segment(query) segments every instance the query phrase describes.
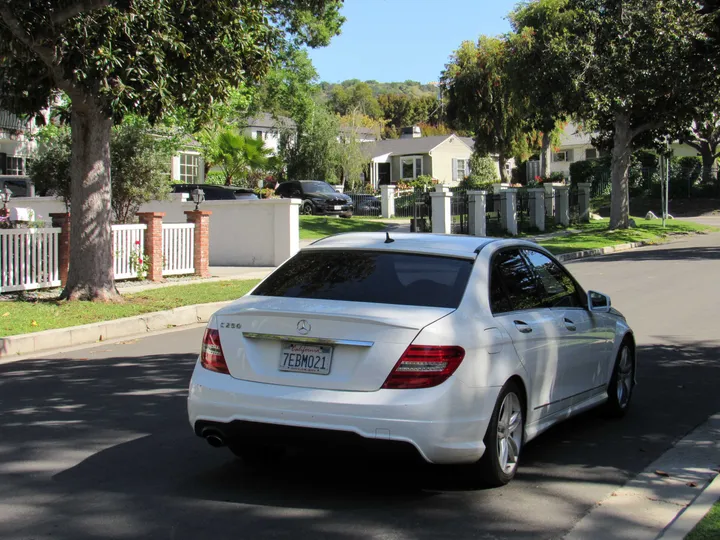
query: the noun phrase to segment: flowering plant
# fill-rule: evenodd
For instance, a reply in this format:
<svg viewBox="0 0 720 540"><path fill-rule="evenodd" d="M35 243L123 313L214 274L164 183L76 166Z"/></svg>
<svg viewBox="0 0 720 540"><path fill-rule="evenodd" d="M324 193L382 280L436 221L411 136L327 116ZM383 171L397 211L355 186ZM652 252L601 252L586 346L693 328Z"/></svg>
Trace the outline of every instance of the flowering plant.
<svg viewBox="0 0 720 540"><path fill-rule="evenodd" d="M135 271L139 280L143 280L147 276L149 269L149 256L141 252L140 241L135 241L135 247L131 252L129 258L130 267Z"/></svg>

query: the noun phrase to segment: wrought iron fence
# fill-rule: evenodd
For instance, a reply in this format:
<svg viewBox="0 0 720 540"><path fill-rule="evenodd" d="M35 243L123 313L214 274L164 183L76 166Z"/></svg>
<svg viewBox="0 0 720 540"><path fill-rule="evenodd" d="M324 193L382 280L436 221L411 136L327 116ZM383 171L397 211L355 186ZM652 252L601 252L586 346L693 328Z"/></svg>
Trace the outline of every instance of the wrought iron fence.
<svg viewBox="0 0 720 540"><path fill-rule="evenodd" d="M516 196L516 211L518 230L520 232L528 232L531 230L530 209L530 193L525 190L519 190Z"/></svg>
<svg viewBox="0 0 720 540"><path fill-rule="evenodd" d="M451 234L469 234L469 204L467 192L468 191L460 189L455 188L451 189L452 194L451 201Z"/></svg>
<svg viewBox="0 0 720 540"><path fill-rule="evenodd" d="M501 209L502 205L501 195L498 193L488 194L486 198L486 236L499 236L503 234L502 217Z"/></svg>
<svg viewBox="0 0 720 540"><path fill-rule="evenodd" d="M353 215L360 217L381 217L381 197L372 194L360 193L344 193L352 199L353 205Z"/></svg>
<svg viewBox="0 0 720 540"><path fill-rule="evenodd" d="M432 209L430 196L429 192L417 192L415 199L413 216L411 219L410 228L411 232L431 232L432 228Z"/></svg>
<svg viewBox="0 0 720 540"><path fill-rule="evenodd" d="M418 198L425 193L421 190L409 190L396 193L395 200L395 216L405 218L413 218L415 210L415 204Z"/></svg>

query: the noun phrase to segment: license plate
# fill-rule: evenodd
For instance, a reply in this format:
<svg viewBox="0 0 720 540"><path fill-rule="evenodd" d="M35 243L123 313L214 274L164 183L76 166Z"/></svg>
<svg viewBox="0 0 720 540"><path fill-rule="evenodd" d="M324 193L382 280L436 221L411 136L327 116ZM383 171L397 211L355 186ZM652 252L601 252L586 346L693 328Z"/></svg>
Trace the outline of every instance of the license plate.
<svg viewBox="0 0 720 540"><path fill-rule="evenodd" d="M338 205L334 206L334 210L338 211L342 209L342 206L336 206Z"/></svg>
<svg viewBox="0 0 720 540"><path fill-rule="evenodd" d="M279 370L281 371L329 375L331 366L333 350L333 346L296 343L285 343L283 347L281 354Z"/></svg>

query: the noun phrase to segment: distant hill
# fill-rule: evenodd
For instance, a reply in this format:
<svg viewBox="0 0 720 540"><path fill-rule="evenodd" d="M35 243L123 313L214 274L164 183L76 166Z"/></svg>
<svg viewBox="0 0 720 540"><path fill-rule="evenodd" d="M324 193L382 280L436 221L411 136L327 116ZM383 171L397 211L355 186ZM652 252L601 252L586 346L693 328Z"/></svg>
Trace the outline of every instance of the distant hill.
<svg viewBox="0 0 720 540"><path fill-rule="evenodd" d="M352 79L337 83L320 82L320 87L323 94L328 95L335 86L350 87L361 82L366 83L371 89L375 97L385 94L402 94L416 97L433 96L437 96L438 92L438 88L432 85L409 80L402 82L398 82L382 83L374 80L362 81L358 79Z"/></svg>

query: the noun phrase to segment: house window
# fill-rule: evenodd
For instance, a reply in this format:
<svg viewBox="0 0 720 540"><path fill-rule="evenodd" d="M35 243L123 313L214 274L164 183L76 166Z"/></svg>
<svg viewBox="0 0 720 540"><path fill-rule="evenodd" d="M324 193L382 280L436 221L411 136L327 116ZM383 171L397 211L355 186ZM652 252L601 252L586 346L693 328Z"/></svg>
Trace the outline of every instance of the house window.
<svg viewBox="0 0 720 540"><path fill-rule="evenodd" d="M458 159L456 160L457 166L457 179L462 181L465 177L467 173L467 160L462 159Z"/></svg>
<svg viewBox="0 0 720 540"><path fill-rule="evenodd" d="M401 179L415 179L423 174L422 165L422 157L418 156L409 156L401 158Z"/></svg>
<svg viewBox="0 0 720 540"><path fill-rule="evenodd" d="M256 139L258 140L262 140L264 139L263 135L263 131L261 130L257 130L256 133Z"/></svg>
<svg viewBox="0 0 720 540"><path fill-rule="evenodd" d="M24 158L17 156L7 156L5 170L7 175L17 175L19 176L24 175Z"/></svg>
<svg viewBox="0 0 720 540"><path fill-rule="evenodd" d="M553 159L552 157L553 162L567 162L568 160L568 155L567 151L561 151L553 153Z"/></svg>
<svg viewBox="0 0 720 540"><path fill-rule="evenodd" d="M184 183L197 183L199 178L199 154L181 153L180 156L180 181Z"/></svg>
<svg viewBox="0 0 720 540"><path fill-rule="evenodd" d="M593 148L589 148L585 150L585 158L586 160L593 159L597 159L598 156L597 149Z"/></svg>

